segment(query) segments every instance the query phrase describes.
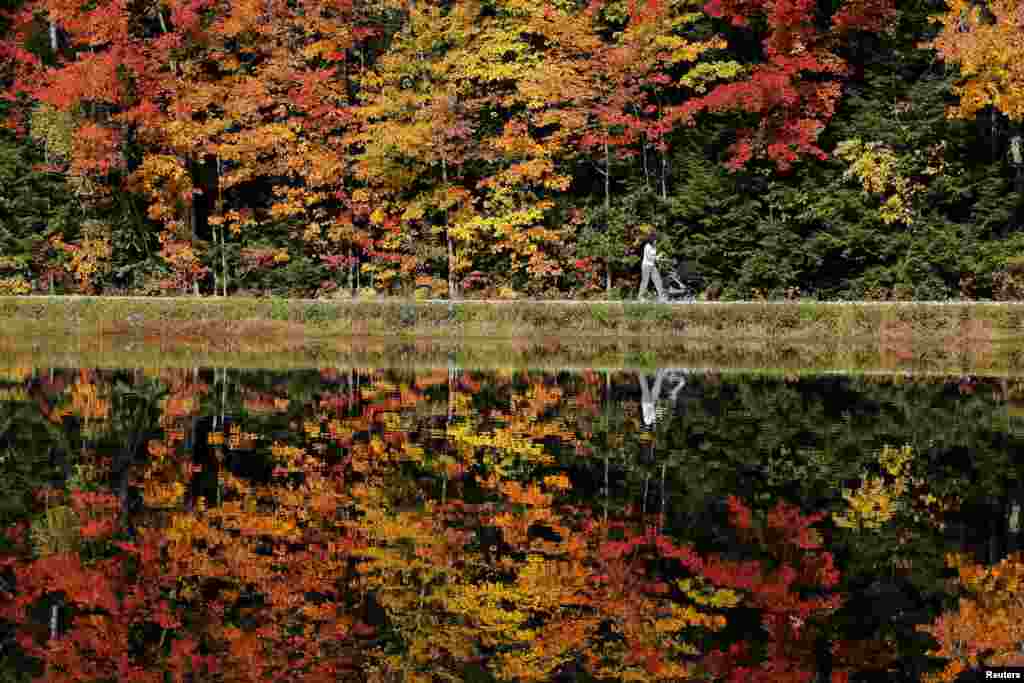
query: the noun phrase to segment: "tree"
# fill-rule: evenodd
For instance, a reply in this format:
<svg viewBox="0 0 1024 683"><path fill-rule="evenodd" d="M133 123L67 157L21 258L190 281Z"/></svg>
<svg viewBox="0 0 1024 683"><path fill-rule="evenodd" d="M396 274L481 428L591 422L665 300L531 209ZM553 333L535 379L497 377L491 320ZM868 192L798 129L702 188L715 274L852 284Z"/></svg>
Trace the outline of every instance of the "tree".
<svg viewBox="0 0 1024 683"><path fill-rule="evenodd" d="M1021 616L1024 605L1022 598L1022 579L1024 575L1024 556L1016 552L993 566L985 566L970 562L966 556L953 554L948 557L948 565L957 571L957 583L963 593L957 608L944 613L930 625L920 626L920 630L933 636L939 642L939 648L929 654L950 660L942 670L925 678L930 683L954 681L965 670L982 666L1022 666L1024 659L1020 645L1024 640L1024 628L1021 624Z"/></svg>
<svg viewBox="0 0 1024 683"><path fill-rule="evenodd" d="M928 45L936 50L942 59L959 67L959 77L955 92L960 98L958 104L949 110L951 117L972 118L989 105L1015 122L1024 121L1024 48L1019 39L1024 27L1024 20L1019 3L1014 0L987 0L981 3L974 3L963 0L947 0L945 13L935 18L941 27L940 32Z"/></svg>
<svg viewBox="0 0 1024 683"><path fill-rule="evenodd" d="M727 21L735 27L750 30L752 25L764 26L761 43L764 61L753 63L744 77L735 82L715 86L704 96L676 107L673 116L692 124L694 115L701 111L716 112L735 110L752 114L756 124L753 128L739 129L737 141L731 147L730 167L738 169L755 157L763 157L775 163L779 170L786 171L800 156L809 155L824 159L826 154L816 141L835 112L842 92L840 79L847 74L847 67L836 51L842 40L855 31L882 31L896 9L890 0L849 0L840 4L830 17L827 29L822 30L817 16L818 4L804 0L765 1L761 0L713 0L704 7L709 14Z"/></svg>

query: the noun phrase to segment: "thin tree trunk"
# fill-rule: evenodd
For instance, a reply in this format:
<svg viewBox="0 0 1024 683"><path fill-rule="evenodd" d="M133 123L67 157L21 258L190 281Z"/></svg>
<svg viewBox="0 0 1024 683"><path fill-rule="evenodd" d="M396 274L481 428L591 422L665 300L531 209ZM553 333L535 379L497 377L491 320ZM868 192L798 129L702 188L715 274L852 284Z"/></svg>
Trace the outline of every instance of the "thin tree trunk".
<svg viewBox="0 0 1024 683"><path fill-rule="evenodd" d="M662 167L661 170L661 192L663 200L667 200L667 149L661 152Z"/></svg>
<svg viewBox="0 0 1024 683"><path fill-rule="evenodd" d="M644 478L643 490L642 509L642 518L646 520L646 506L648 494L649 477L649 473L645 473Z"/></svg>
<svg viewBox="0 0 1024 683"><path fill-rule="evenodd" d="M55 604L51 606L50 624L50 640L56 640L59 635L58 633L60 604Z"/></svg>
<svg viewBox="0 0 1024 683"><path fill-rule="evenodd" d="M446 454L450 454L451 446L450 432L454 414L455 394L456 387L455 382L456 369L451 357L449 357L448 364L448 378L447 411L444 450ZM448 473L446 468L443 481L442 498L442 505L446 505L446 492L448 477Z"/></svg>
<svg viewBox="0 0 1024 683"><path fill-rule="evenodd" d="M228 293L228 276L226 258L226 244L223 224L218 227L221 257L221 293L222 297L227 297Z"/></svg>
<svg viewBox="0 0 1024 683"><path fill-rule="evenodd" d="M449 301L454 300L456 295L455 290L454 263L454 247L451 235L451 225L446 216L446 227L445 227L447 247L448 279L448 295ZM444 185L447 186L448 180L446 157L442 154L442 180Z"/></svg>
<svg viewBox="0 0 1024 683"><path fill-rule="evenodd" d="M990 121L991 151L991 160L994 162L1000 158L998 146L998 112L994 105L991 109Z"/></svg>
<svg viewBox="0 0 1024 683"><path fill-rule="evenodd" d="M447 245L447 257L449 266L448 279L448 292L450 301L455 299L455 283L453 267L454 259L454 247L450 232L450 226L446 229Z"/></svg>
<svg viewBox="0 0 1024 683"><path fill-rule="evenodd" d="M606 139L604 143L605 163L604 203L604 207L606 211L610 210L610 147Z"/></svg>
<svg viewBox="0 0 1024 683"><path fill-rule="evenodd" d="M606 238L610 230L609 220L610 214L610 166L611 162L610 153L610 148L607 139L608 130L606 132L606 138L604 143L605 161L605 166L604 201ZM611 270L611 260L609 255L606 259L606 294L610 299L612 285Z"/></svg>
<svg viewBox="0 0 1024 683"><path fill-rule="evenodd" d="M165 34L169 32L163 13L162 9L158 7L157 14L162 32ZM177 60L172 56L169 61L172 73L177 74Z"/></svg>
<svg viewBox="0 0 1024 683"><path fill-rule="evenodd" d="M642 147L642 157L645 186L649 191L651 187L647 155L646 151L648 147L645 133L641 143Z"/></svg>
<svg viewBox="0 0 1024 683"><path fill-rule="evenodd" d="M219 252L223 255L223 236L221 226L218 226L216 230L211 232ZM214 281L212 294L215 296L221 295L222 289L220 285L221 278L216 268L216 264L214 264L213 273Z"/></svg>
<svg viewBox="0 0 1024 683"><path fill-rule="evenodd" d="M222 296L227 297L228 291L228 275L226 257L226 248L224 228L223 222L219 226L219 234L221 251L222 287ZM223 217L223 191L221 183L222 171L222 160L218 153L217 160L217 184L218 190L217 211L219 216Z"/></svg>
<svg viewBox="0 0 1024 683"><path fill-rule="evenodd" d="M664 522L666 506L666 475L667 463L663 461L661 473L661 490L660 494L661 500L661 508L659 517L658 534L660 534L664 526Z"/></svg>
<svg viewBox="0 0 1024 683"><path fill-rule="evenodd" d="M56 54L58 47L58 36L57 27L55 22L51 20L49 23L49 32L50 46L52 51Z"/></svg>
<svg viewBox="0 0 1024 683"><path fill-rule="evenodd" d="M606 432L605 440L604 465L604 522L606 529L608 521L609 483L609 453L608 432ZM604 406L605 422L610 432L610 420L609 416L610 404L610 373L606 369L605 376L605 389Z"/></svg>

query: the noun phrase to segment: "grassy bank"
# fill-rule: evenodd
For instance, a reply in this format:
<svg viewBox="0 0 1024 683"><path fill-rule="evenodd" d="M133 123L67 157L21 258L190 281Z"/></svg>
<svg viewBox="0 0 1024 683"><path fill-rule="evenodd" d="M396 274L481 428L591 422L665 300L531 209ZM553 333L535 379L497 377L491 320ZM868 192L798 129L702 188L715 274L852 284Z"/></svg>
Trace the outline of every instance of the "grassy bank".
<svg viewBox="0 0 1024 683"><path fill-rule="evenodd" d="M171 334L200 330L209 323L277 322L294 324L287 328L304 336L359 335L400 335L418 337L523 337L548 336L681 337L703 339L851 340L882 336L924 339L967 335L990 341L1024 338L1024 303L988 302L710 302L668 305L625 302L464 301L451 303L440 301L416 302L398 299L362 300L322 300L235 298L42 297L0 297L0 321L6 334L40 330L73 329L118 334L141 329L152 333ZM236 334L240 328L228 325L221 336Z"/></svg>
<svg viewBox="0 0 1024 683"><path fill-rule="evenodd" d="M721 302L677 305L556 302L485 302L331 301L231 298L0 297L0 359L4 364L269 367L311 367L329 365L438 365L453 361L463 367L647 367L665 365L777 368L781 371L816 370L943 372L1015 375L1024 370L1024 304L979 302L927 303Z"/></svg>

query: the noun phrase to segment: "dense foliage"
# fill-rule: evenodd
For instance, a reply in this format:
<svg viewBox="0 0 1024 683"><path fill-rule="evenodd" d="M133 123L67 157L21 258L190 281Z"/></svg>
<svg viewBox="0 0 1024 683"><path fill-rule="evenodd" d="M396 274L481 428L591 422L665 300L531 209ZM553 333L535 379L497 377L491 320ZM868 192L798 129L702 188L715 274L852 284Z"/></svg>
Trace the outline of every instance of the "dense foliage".
<svg viewBox="0 0 1024 683"><path fill-rule="evenodd" d="M67 292L346 294L363 290L455 296L622 295L636 285L640 240L656 228L670 257L696 261L710 297L813 296L824 298L1018 297L1024 289L1024 242L1017 229L1024 214L1022 15L1015 0L929 2L758 0L593 0L485 0L472 2L171 0L159 2L4 0L0 62L7 130L0 138L0 293Z"/></svg>
<svg viewBox="0 0 1024 683"><path fill-rule="evenodd" d="M1006 630L1019 613L1019 557L989 569L975 566L969 551L1019 542L1020 468L1012 456L1022 440L1016 409L1024 389L1019 382L829 378L801 381L658 370L655 425L645 425L643 402L651 377L632 373L477 372L443 368L418 371L327 369L286 373L209 370L4 370L0 377L0 469L5 494L0 519L0 676L5 680L412 681L848 681L929 672L940 681L982 661L1010 661L1019 650L1020 628ZM959 586L946 586L943 551L958 551Z"/></svg>

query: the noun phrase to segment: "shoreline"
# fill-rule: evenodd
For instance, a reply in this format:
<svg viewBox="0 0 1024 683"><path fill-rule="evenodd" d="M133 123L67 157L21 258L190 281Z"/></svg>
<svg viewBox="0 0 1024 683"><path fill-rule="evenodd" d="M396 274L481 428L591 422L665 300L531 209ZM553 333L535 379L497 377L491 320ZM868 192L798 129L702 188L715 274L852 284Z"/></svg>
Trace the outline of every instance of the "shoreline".
<svg viewBox="0 0 1024 683"><path fill-rule="evenodd" d="M953 301L931 302L868 302L764 301L691 302L665 304L630 301L459 300L363 299L350 300L208 297L0 296L0 335L55 331L93 330L100 325L104 334L123 335L140 329L164 335L187 331L181 325L168 330L167 323L251 322L260 325L272 322L299 324L289 331L313 338L336 335L462 338L466 337L533 338L537 336L664 337L710 340L852 341L876 337L930 339L939 335L970 336L986 341L1024 340L1024 302Z"/></svg>
<svg viewBox="0 0 1024 683"><path fill-rule="evenodd" d="M1024 302L706 302L667 304L630 302L478 301L344 300L20 296L0 298L0 364L193 366L290 368L380 364L438 366L454 361L461 367L651 368L660 366L758 368L780 372L931 373L1024 376Z"/></svg>

